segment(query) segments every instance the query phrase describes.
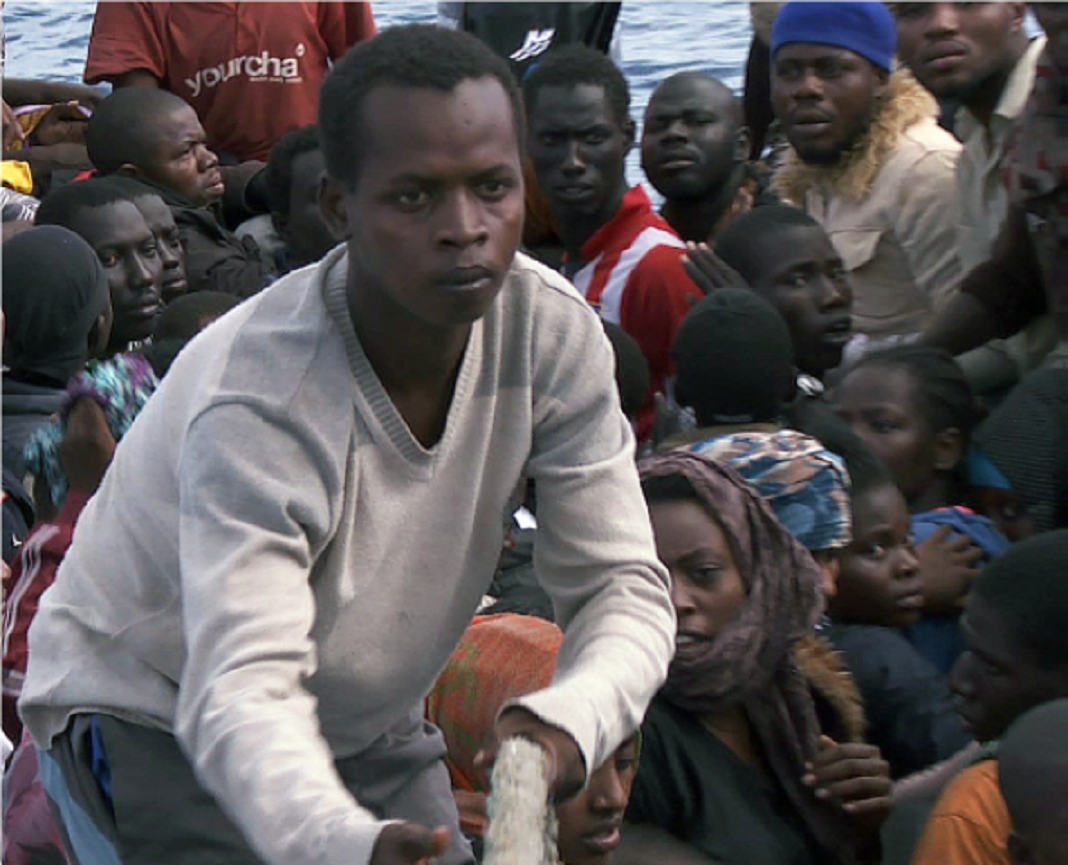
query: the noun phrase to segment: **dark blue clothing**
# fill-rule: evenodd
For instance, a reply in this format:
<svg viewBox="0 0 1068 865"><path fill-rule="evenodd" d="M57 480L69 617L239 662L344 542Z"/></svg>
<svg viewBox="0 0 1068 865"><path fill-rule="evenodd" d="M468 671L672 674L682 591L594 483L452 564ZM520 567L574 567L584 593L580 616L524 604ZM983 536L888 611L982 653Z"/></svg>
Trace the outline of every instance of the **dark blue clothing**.
<svg viewBox="0 0 1068 865"><path fill-rule="evenodd" d="M861 693L868 725L867 741L878 746L890 766L892 778L901 778L952 756L972 741L955 711L946 679L909 644L897 629L879 626L831 623L820 630L841 654Z"/></svg>
<svg viewBox="0 0 1068 865"><path fill-rule="evenodd" d="M912 515L912 529L916 545L922 543L944 524L952 529L947 541L964 534L986 554L976 565L980 568L1009 549L1009 542L990 519L958 507L949 507ZM925 615L917 624L904 630L905 636L918 652L944 674L948 675L965 646L958 624L959 613Z"/></svg>

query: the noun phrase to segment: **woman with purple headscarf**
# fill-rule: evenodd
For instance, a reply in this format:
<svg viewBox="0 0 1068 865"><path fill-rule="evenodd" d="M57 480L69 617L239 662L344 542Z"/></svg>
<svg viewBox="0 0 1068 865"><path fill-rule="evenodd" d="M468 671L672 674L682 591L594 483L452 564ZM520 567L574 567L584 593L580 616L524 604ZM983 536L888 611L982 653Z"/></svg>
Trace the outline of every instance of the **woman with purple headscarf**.
<svg viewBox="0 0 1068 865"><path fill-rule="evenodd" d="M659 556L671 573L678 624L676 651L666 683L651 706L642 727L645 750L628 812L629 831L634 844L655 840L657 829L689 844L714 861L758 863L855 863L877 858L877 830L889 809L890 776L877 748L859 742L835 743L821 729L809 683L793 655L797 641L810 634L823 612L822 573L812 556L777 519L763 498L732 469L688 452L671 452L645 460L640 467Z"/></svg>

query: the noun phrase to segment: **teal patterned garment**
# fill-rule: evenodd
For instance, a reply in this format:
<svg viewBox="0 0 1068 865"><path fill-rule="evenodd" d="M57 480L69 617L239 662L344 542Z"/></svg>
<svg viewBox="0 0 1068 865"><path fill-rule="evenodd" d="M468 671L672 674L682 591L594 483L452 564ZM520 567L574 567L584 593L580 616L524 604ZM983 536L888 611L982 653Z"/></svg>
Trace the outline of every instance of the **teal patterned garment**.
<svg viewBox="0 0 1068 865"><path fill-rule="evenodd" d="M92 398L103 408L111 434L119 442L160 383L148 361L140 354L128 352L103 361L90 360L84 371L74 376L69 383L58 414L51 422L35 431L25 447L24 456L27 469L35 478L47 481L54 505L61 506L66 496L68 481L60 460L58 447L66 431L66 419L77 401L84 397Z"/></svg>
<svg viewBox="0 0 1068 865"><path fill-rule="evenodd" d="M735 432L703 440L688 446L688 450L732 467L768 501L780 522L810 551L843 548L851 542L851 507L849 491L850 479L843 462L838 456L825 449L819 441L795 430L783 429L775 431Z"/></svg>

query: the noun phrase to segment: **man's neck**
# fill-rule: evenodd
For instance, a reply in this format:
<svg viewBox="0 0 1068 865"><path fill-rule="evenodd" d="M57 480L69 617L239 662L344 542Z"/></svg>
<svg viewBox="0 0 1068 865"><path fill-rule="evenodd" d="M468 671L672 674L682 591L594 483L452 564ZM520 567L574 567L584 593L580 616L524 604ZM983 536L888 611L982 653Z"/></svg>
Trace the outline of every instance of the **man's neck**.
<svg viewBox="0 0 1068 865"><path fill-rule="evenodd" d="M683 240L698 242L712 242L714 230L724 215L734 202L744 173L744 166L739 166L726 183L706 196L698 199L676 199L666 201L660 213Z"/></svg>
<svg viewBox="0 0 1068 865"><path fill-rule="evenodd" d="M1010 77L1027 49L1028 44L1025 39L1009 64L995 72L963 99L962 104L975 118L983 127L988 129L996 109L1002 97Z"/></svg>
<svg viewBox="0 0 1068 865"><path fill-rule="evenodd" d="M362 349L382 385L414 436L426 447L432 447L443 433L457 377L471 331L471 325L449 329L439 328L415 322L397 306L377 295L363 299L349 288L349 305L352 321Z"/></svg>
<svg viewBox="0 0 1068 865"><path fill-rule="evenodd" d="M619 210L628 189L624 180L620 185L608 204L598 214L570 214L566 213L556 214L559 227L559 231L570 267L585 261L581 250L596 232L615 217Z"/></svg>

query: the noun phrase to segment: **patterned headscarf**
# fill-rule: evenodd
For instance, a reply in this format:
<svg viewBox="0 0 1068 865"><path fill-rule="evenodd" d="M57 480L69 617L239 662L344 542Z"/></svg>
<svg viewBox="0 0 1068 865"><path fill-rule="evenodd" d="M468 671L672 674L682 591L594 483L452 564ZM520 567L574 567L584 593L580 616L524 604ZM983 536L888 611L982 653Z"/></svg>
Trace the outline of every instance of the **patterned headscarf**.
<svg viewBox="0 0 1068 865"><path fill-rule="evenodd" d="M813 557L776 518L768 503L731 468L693 453L673 451L645 459L639 466L642 481L657 477L681 476L687 480L729 540L739 573L746 584L747 598L741 610L708 642L676 651L661 696L682 709L704 716L741 703L772 771L816 841L840 862L854 861L853 832L837 807L817 799L801 782L805 763L816 754L820 730L807 680L797 666L791 648L798 638L811 633L823 612L822 574Z"/></svg>
<svg viewBox="0 0 1068 865"><path fill-rule="evenodd" d="M447 745L446 763L456 795L463 831L481 836L485 828L483 801L487 791L473 759L490 737L499 711L508 701L547 687L551 682L562 637L562 631L553 623L535 617L509 614L475 617L435 683L426 701L426 717L441 729Z"/></svg>
<svg viewBox="0 0 1068 865"><path fill-rule="evenodd" d="M737 432L717 436L689 445L688 450L732 467L767 500L779 521L810 551L844 548L851 542L851 508L848 473L841 458L825 449L819 441L795 430Z"/></svg>
<svg viewBox="0 0 1068 865"><path fill-rule="evenodd" d="M76 403L85 396L94 400L102 407L112 437L118 442L125 435L159 383L150 363L140 354L129 352L104 361L90 361L85 370L70 380L58 414L50 423L36 430L26 445L24 452L25 464L30 473L47 481L54 505L61 506L68 490L67 477L59 458L59 446L65 433L67 418Z"/></svg>

